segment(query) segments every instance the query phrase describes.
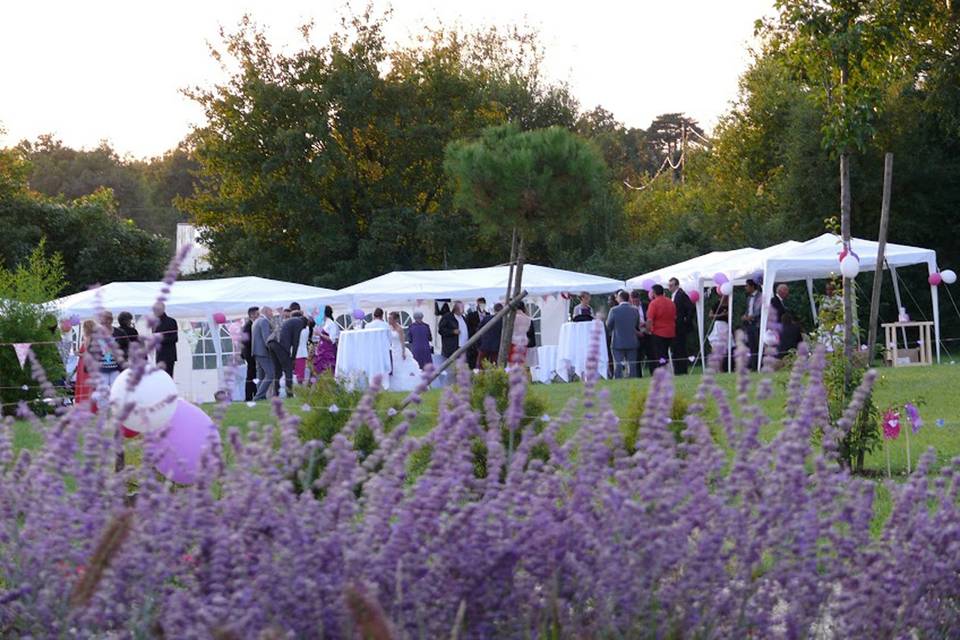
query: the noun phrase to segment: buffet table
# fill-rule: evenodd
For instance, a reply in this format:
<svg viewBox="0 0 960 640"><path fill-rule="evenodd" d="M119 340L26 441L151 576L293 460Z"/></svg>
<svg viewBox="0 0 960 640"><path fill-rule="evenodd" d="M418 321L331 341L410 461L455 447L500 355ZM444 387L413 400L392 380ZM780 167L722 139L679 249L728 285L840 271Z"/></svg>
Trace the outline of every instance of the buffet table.
<svg viewBox="0 0 960 640"><path fill-rule="evenodd" d="M389 378L391 369L389 331L383 328L344 330L339 334L336 362L336 377L344 382L349 389L366 388L376 375L381 376L382 387L388 390L390 382Z"/></svg>
<svg viewBox="0 0 960 640"><path fill-rule="evenodd" d="M559 342L556 353L556 373L563 381L569 381L571 377L571 371L581 379L585 376L587 359L591 348L596 344L598 348L598 375L607 379L609 358L606 343L606 335L603 323L599 320L585 322L568 322L562 325L559 336Z"/></svg>

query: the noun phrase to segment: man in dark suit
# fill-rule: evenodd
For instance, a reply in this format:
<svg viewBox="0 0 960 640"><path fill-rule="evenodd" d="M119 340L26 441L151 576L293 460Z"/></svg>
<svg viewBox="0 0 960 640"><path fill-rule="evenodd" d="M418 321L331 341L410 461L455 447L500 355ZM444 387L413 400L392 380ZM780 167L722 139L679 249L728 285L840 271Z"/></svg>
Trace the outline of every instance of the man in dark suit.
<svg viewBox="0 0 960 640"><path fill-rule="evenodd" d="M173 379L174 373L174 368L177 358L176 345L178 341L178 329L176 320L166 315L164 303L160 302L154 306L154 312L158 320L153 332L161 334L162 338L156 350L156 366L163 368Z"/></svg>
<svg viewBox="0 0 960 640"><path fill-rule="evenodd" d="M242 335L243 343L241 349L241 356L247 364L245 391L245 401L251 401L256 394L257 386L254 381L257 377L256 362L252 352L252 326L259 316L259 307L253 306L248 309L248 317L244 323L242 329Z"/></svg>
<svg viewBox="0 0 960 640"><path fill-rule="evenodd" d="M476 306L468 311L465 316L465 319L468 331L468 337L472 338L478 330L483 317L487 314L485 298L479 297L476 301ZM479 348L478 344L474 343L467 351L467 361L470 368L473 369L477 368L477 363Z"/></svg>
<svg viewBox="0 0 960 640"><path fill-rule="evenodd" d="M629 303L629 294L623 290L619 296L620 304L610 309L606 323L611 329L611 349L614 359L614 378L623 378L624 370L623 363L626 362L629 377L635 377L637 364L638 332L640 317L637 309Z"/></svg>
<svg viewBox="0 0 960 640"><path fill-rule="evenodd" d="M797 349L799 344L803 339L802 332L800 325L795 322L792 316L789 312L784 312L780 323L781 325L777 357L782 358L792 350Z"/></svg>
<svg viewBox="0 0 960 640"><path fill-rule="evenodd" d="M675 375L688 374L689 356L687 346L689 334L693 327L693 322L696 315L696 307L684 290L680 287L678 279L670 278L668 286L676 311L676 335L671 344L671 352Z"/></svg>
<svg viewBox="0 0 960 640"><path fill-rule="evenodd" d="M775 315L771 315L770 319L774 322L781 322L786 312L785 301L789 293L789 287L785 284L780 284L776 289L776 293L771 300L771 308L775 311Z"/></svg>
<svg viewBox="0 0 960 640"><path fill-rule="evenodd" d="M444 358L448 358L458 349L460 345L466 342L467 336L461 337L461 333L467 331L466 322L462 314L462 306L460 302L455 302L451 311L444 314L439 323L438 328L438 332L441 337L441 353Z"/></svg>
<svg viewBox="0 0 960 640"><path fill-rule="evenodd" d="M275 357L275 362L279 363L279 372L283 373L287 397L293 397L293 365L301 331L306 327L306 322L298 303L292 303L290 307L291 315L282 322L275 338L268 343L271 352Z"/></svg>
<svg viewBox="0 0 960 640"><path fill-rule="evenodd" d="M478 366L485 362L490 365L495 367L497 364L502 332L502 319L493 320L494 315L502 310L503 306L500 302L494 305L494 314L486 314L481 321L480 328L484 327L491 322L495 324L481 336L479 342Z"/></svg>

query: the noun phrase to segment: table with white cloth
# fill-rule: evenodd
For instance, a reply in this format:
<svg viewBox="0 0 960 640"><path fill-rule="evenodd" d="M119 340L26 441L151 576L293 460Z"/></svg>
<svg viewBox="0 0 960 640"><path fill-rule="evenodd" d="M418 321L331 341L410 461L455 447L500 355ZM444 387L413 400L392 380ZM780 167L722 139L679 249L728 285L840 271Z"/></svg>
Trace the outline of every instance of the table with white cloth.
<svg viewBox="0 0 960 640"><path fill-rule="evenodd" d="M535 358L528 359L530 366L532 381L547 384L551 383L556 373L557 351L558 349L556 345L542 345L534 350L535 354ZM530 362L532 359L536 363Z"/></svg>
<svg viewBox="0 0 960 640"><path fill-rule="evenodd" d="M569 381L571 369L581 380L586 374L588 354L595 343L598 350L598 373L602 378L607 378L609 357L607 352L605 328L600 320L583 322L568 322L561 325L556 355L556 373L563 381Z"/></svg>
<svg viewBox="0 0 960 640"><path fill-rule="evenodd" d="M371 329L355 329L342 331L339 336L335 368L337 377L350 389L367 387L376 375L380 376L383 389L389 388L389 375L391 370L389 329L373 328Z"/></svg>

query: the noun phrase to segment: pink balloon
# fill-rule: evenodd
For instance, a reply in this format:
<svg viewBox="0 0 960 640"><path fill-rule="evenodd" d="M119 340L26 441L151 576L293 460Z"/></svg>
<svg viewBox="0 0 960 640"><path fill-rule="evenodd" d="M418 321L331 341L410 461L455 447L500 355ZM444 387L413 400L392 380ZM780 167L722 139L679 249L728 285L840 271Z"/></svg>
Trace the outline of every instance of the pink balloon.
<svg viewBox="0 0 960 640"><path fill-rule="evenodd" d="M220 324L225 324L227 320L225 314L222 312L215 312L212 316L215 323Z"/></svg>
<svg viewBox="0 0 960 640"><path fill-rule="evenodd" d="M182 484L190 484L196 481L204 452L220 440L219 433L209 416L196 406L180 398L177 402L176 410L161 438L148 443L148 454L157 460L156 470L172 481Z"/></svg>
<svg viewBox="0 0 960 640"><path fill-rule="evenodd" d="M656 284L652 278L647 278L642 281L641 285L644 290L648 291L652 290L653 286Z"/></svg>
<svg viewBox="0 0 960 640"><path fill-rule="evenodd" d="M715 284L720 285L727 282L728 280L727 276L721 272L716 272L713 277Z"/></svg>
<svg viewBox="0 0 960 640"><path fill-rule="evenodd" d="M934 273L929 275L928 279L928 283L932 286L936 286L940 285L942 281L942 276L938 273Z"/></svg>
<svg viewBox="0 0 960 640"><path fill-rule="evenodd" d="M700 297L700 293L697 291L692 291L690 292L689 292L688 296L691 302L695 304L699 301Z"/></svg>

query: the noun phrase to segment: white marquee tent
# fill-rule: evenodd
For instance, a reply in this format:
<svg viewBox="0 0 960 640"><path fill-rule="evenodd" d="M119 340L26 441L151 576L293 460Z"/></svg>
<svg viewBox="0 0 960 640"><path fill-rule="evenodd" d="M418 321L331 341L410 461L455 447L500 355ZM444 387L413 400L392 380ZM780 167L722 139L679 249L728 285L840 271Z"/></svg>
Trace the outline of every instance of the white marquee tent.
<svg viewBox="0 0 960 640"><path fill-rule="evenodd" d="M713 276L720 271L735 285L743 285L748 278L759 276L767 284L764 296L767 303L773 292L773 282L806 281L813 316L817 316L813 296L813 280L830 277L839 273L838 255L842 247L840 237L834 234L827 233L804 242L788 241L761 250L746 248L738 250L714 252L629 279L627 285L637 287L648 278L663 285L671 277L676 277L685 289L701 291L716 285ZM927 264L929 274L937 271L935 250L888 243L885 248L884 262L891 271L897 303L900 307L900 295L896 272L896 268L918 264ZM851 242L852 250L859 256L861 272L875 271L877 267L878 242L853 238ZM940 356L940 334L938 292L936 287L931 287L931 292L938 361ZM704 303L702 295L698 302L699 334L701 358L704 352ZM765 304L761 315L760 336L765 335L769 305ZM730 317L727 325L732 333L733 305L729 305Z"/></svg>
<svg viewBox="0 0 960 640"><path fill-rule="evenodd" d="M349 297L352 308L360 308L369 313L372 306L394 307L388 310L420 310L428 323L435 319L433 300L461 300L468 304L478 297L485 297L490 305L504 297L510 270L509 266L494 266L482 268L414 271L394 271L340 290L339 294ZM535 299L539 309L541 344L556 344L561 324L566 321L567 303L558 295L562 292L578 293L584 291L592 294L607 293L624 287L624 281L598 276L525 263L522 276L522 288L528 290L528 300Z"/></svg>
<svg viewBox="0 0 960 640"><path fill-rule="evenodd" d="M182 396L191 401L204 402L212 400L220 382L221 368L233 357L233 345L226 326L216 326L212 319L213 313L223 313L229 321L245 317L249 306L281 307L297 301L306 312L326 304L335 304L346 299L333 290L251 276L206 280L186 280L175 282L166 303L166 313L177 321L181 334L177 344L178 365L175 369L175 380ZM160 282L116 282L61 298L52 302L61 317L78 316L82 319L94 318L99 309L108 309L116 315L122 311L128 311L138 317L149 314L164 285ZM142 334L149 330L141 317L136 324Z"/></svg>

